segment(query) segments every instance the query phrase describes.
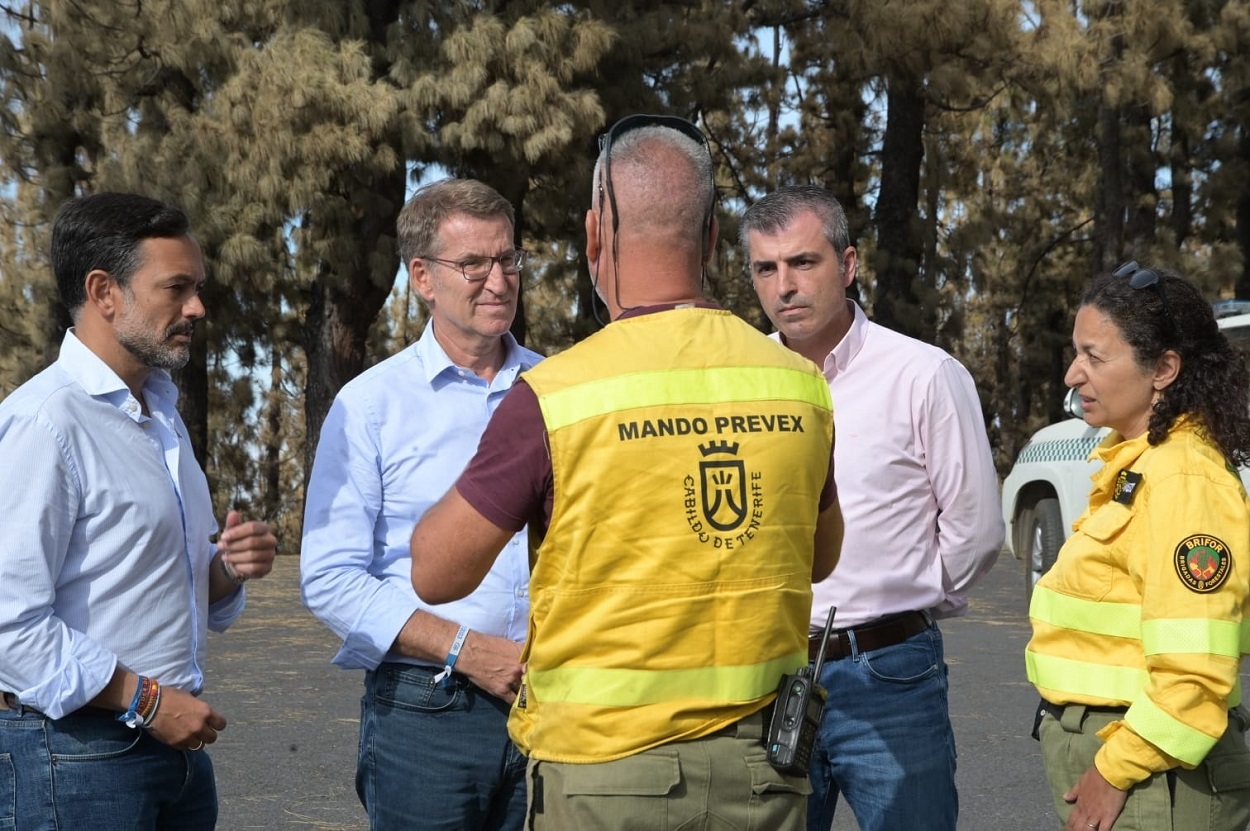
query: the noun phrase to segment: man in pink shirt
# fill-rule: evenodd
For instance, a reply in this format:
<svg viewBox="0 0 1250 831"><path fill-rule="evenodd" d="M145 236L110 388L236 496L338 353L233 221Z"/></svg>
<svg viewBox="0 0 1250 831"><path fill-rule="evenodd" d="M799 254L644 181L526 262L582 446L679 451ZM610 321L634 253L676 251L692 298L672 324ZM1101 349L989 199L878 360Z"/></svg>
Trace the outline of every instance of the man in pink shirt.
<svg viewBox="0 0 1250 831"><path fill-rule="evenodd" d="M967 370L946 352L873 323L845 293L857 273L857 251L850 245L845 213L835 198L817 186L784 187L748 208L739 231L758 298L783 343L822 367L834 402L836 482L846 525L841 560L832 575L814 587L811 652L814 660L830 606L838 610L820 681L830 692L810 768L809 831L829 829L839 793L847 800L862 831L954 831L958 814L954 738L947 705L948 686L941 634L934 620L966 613L968 590L993 566L1005 537L998 505L998 487L975 385Z"/></svg>

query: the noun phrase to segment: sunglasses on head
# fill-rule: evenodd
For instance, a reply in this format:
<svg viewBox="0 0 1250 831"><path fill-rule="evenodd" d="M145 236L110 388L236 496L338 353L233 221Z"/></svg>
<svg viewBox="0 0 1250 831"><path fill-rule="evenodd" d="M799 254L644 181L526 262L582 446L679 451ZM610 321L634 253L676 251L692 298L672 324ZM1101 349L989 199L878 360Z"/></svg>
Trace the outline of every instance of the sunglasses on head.
<svg viewBox="0 0 1250 831"><path fill-rule="evenodd" d="M1155 270L1147 268L1141 268L1135 260L1120 265L1113 273L1114 278L1127 278L1132 289L1137 290L1152 288L1158 293L1165 314L1174 333L1179 336L1179 329L1169 303L1161 278Z"/></svg>
<svg viewBox="0 0 1250 831"><path fill-rule="evenodd" d="M682 117L667 115L643 114L632 114L619 120L605 133L600 136L598 142L600 154L603 158L603 182L599 183L601 200L605 182L608 200L612 210L612 223L614 235L619 226L617 207L612 183L611 170L612 146L623 136L635 130L647 127L660 127L674 130L692 139L700 145L710 154L710 148L707 138L695 124ZM713 180L713 204L708 205L703 225L704 235L708 233L714 208L715 196L715 183Z"/></svg>

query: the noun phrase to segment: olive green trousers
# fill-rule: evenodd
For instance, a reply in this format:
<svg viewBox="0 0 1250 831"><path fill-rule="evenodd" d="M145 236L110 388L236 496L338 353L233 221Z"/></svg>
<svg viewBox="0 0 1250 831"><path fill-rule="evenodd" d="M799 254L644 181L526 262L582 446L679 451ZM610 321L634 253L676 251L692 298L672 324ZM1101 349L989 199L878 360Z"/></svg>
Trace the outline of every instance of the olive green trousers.
<svg viewBox="0 0 1250 831"><path fill-rule="evenodd" d="M529 804L527 828L533 831L570 831L575 828L599 831L676 831L695 828L710 831L805 831L807 798L811 791L807 777L782 774L770 765L761 741L763 722L759 712L711 736L696 740L670 743L615 761L591 764L566 764L531 760L528 768Z"/></svg>
<svg viewBox="0 0 1250 831"><path fill-rule="evenodd" d="M1239 707L1229 711L1229 728L1199 766L1192 771L1179 768L1155 775L1131 788L1124 808L1112 831L1244 831L1250 821L1250 751L1247 747L1244 732L1250 724L1250 714ZM1095 755L1104 743L1095 734L1108 724L1123 719L1123 712L1088 711L1082 705L1069 705L1063 709L1062 719L1048 714L1041 720L1039 733L1044 766L1061 829L1073 808L1062 797L1093 764Z"/></svg>

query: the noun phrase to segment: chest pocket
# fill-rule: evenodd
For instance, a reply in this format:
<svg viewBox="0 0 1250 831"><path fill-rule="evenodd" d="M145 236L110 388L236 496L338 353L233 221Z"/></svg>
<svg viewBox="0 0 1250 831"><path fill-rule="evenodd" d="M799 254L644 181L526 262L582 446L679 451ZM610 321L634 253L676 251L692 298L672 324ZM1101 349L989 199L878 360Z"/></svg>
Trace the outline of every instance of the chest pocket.
<svg viewBox="0 0 1250 831"><path fill-rule="evenodd" d="M1114 575L1123 568L1119 563L1123 563L1132 535L1130 526L1134 511L1129 507L1115 502L1108 502L1088 517L1064 546L1060 553L1059 561L1067 566L1062 571L1063 582L1066 590L1076 596L1097 600L1104 599L1111 589Z"/></svg>

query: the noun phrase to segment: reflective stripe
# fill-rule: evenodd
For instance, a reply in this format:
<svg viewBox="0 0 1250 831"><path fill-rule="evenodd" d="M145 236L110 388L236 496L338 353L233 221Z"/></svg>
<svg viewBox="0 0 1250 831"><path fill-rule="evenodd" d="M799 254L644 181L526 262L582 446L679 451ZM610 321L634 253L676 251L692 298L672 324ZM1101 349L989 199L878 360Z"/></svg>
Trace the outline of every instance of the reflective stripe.
<svg viewBox="0 0 1250 831"><path fill-rule="evenodd" d="M1026 651L1026 667L1029 680L1039 687L1078 695L1109 702L1135 702L1148 683L1146 670L1128 667L1118 667Z"/></svg>
<svg viewBox="0 0 1250 831"><path fill-rule="evenodd" d="M1218 739L1207 735L1180 722L1155 705L1153 701L1144 696L1132 705L1127 714L1125 720L1134 732L1169 755L1187 764L1195 767L1201 763Z"/></svg>
<svg viewBox="0 0 1250 831"><path fill-rule="evenodd" d="M1034 589L1029 611L1030 616L1053 626L1107 636L1141 640L1141 609L1139 604L1098 601L1072 597L1038 585Z"/></svg>
<svg viewBox="0 0 1250 831"><path fill-rule="evenodd" d="M1164 619L1145 621L1141 626L1144 655L1173 654L1210 654L1236 659L1241 655L1241 623L1208 619Z"/></svg>
<svg viewBox="0 0 1250 831"><path fill-rule="evenodd" d="M548 431L552 432L583 420L635 408L671 405L753 401L801 402L831 410L828 386L822 377L797 369L788 369L771 366L676 369L617 376L597 381L588 381L539 396Z"/></svg>
<svg viewBox="0 0 1250 831"><path fill-rule="evenodd" d="M536 699L544 703L560 702L587 705L626 707L680 700L722 702L743 702L756 700L774 691L781 676L807 664L807 654L799 652L756 665L709 667L655 671L622 668L564 667L527 673L527 681Z"/></svg>

